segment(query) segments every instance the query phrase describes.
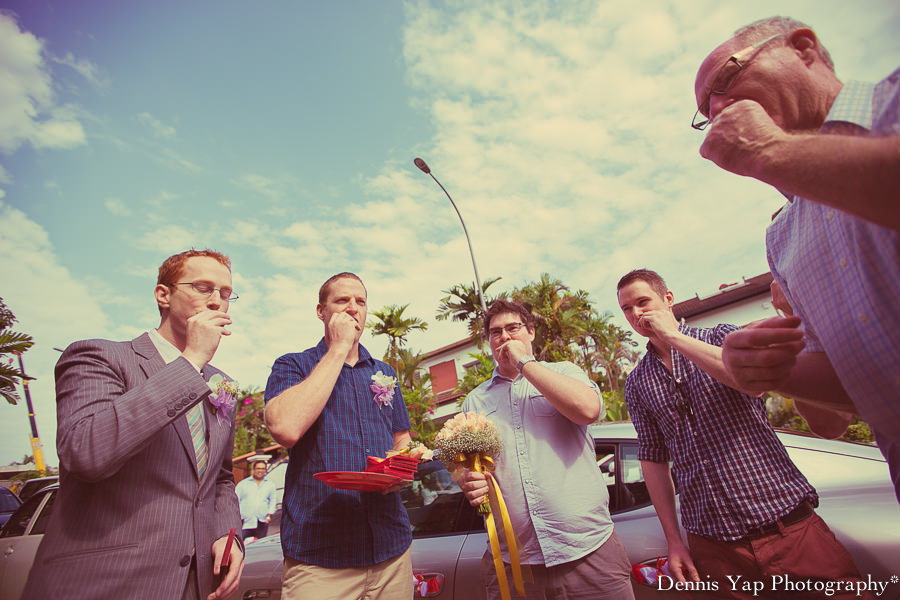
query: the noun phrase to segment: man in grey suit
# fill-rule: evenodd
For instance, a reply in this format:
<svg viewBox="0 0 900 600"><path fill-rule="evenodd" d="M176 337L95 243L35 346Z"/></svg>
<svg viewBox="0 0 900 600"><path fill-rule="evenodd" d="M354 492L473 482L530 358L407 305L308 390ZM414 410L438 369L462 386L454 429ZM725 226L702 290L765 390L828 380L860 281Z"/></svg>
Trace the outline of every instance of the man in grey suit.
<svg viewBox="0 0 900 600"><path fill-rule="evenodd" d="M226 311L234 298L229 259L216 252L191 250L170 257L162 264L154 293L161 316L160 325L129 342L86 340L73 343L62 355L56 369L60 486L53 513L23 594L25 599L224 599L236 589L243 566L243 554L239 540L230 548L230 568L220 568L230 528L240 530L241 522L231 469L234 433L234 408L214 407L209 398L226 399L227 386L214 392L208 380L215 375L226 376L209 364L231 320Z"/></svg>

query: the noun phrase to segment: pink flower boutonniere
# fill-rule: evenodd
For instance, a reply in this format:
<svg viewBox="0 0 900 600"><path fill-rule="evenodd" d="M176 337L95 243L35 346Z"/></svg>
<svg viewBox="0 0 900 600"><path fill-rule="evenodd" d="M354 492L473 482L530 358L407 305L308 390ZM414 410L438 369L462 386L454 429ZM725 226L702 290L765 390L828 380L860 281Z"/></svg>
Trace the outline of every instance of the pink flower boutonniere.
<svg viewBox="0 0 900 600"><path fill-rule="evenodd" d="M397 382L396 378L385 374L380 370L371 377L372 381L370 388L374 394L374 401L378 404L380 408L387 405L392 407L392 402Z"/></svg>
<svg viewBox="0 0 900 600"><path fill-rule="evenodd" d="M234 412L236 404L239 387L237 382L226 380L221 374L215 374L209 379L208 384L212 392L208 398L214 412L217 416L220 422L225 422L230 420Z"/></svg>

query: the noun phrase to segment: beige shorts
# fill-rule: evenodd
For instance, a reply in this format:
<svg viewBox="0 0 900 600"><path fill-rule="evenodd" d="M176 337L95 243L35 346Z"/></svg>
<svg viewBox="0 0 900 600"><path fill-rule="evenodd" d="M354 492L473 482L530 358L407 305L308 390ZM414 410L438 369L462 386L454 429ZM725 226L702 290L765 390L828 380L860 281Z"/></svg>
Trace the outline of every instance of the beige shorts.
<svg viewBox="0 0 900 600"><path fill-rule="evenodd" d="M413 577L411 559L411 550L407 549L403 554L377 564L366 567L330 568L299 562L287 556L284 561L282 596L283 600L308 600L312 598L319 600L387 600L408 599L413 597Z"/></svg>

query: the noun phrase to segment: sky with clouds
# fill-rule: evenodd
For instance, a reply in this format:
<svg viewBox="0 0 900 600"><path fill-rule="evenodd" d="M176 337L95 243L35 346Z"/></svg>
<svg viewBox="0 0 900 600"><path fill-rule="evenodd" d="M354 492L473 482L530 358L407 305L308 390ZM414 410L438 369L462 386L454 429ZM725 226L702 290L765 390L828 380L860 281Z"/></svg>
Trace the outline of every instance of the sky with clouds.
<svg viewBox="0 0 900 600"><path fill-rule="evenodd" d="M81 338L130 339L159 322L152 294L158 265L169 255L190 247L211 247L231 255L239 301L231 307L233 335L223 341L214 362L246 386L264 387L274 357L316 344L323 330L315 315L316 290L328 275L349 269L364 277L372 309L409 302L407 313L427 319L430 330L409 337L412 349L427 351L465 337L465 327L433 319L444 288L474 278L459 220L440 189L411 162L420 155L451 193L466 221L482 279L503 277L494 289L511 289L548 272L575 289L587 289L595 306L619 317L613 288L620 274L643 265L664 274L678 301L766 271L763 230L783 198L769 186L722 172L697 154L703 134L692 130L694 75L704 56L742 24L784 13L812 25L834 58L840 79L880 80L896 68L900 49L900 6L894 0L711 2L599 2L401 1L272 2L67 0L0 1L0 294L19 319L16 329L33 335L37 344L24 356L46 461L56 466L53 368L61 347ZM31 453L25 406L0 406L0 465ZM386 343L367 336L363 342L380 356Z"/></svg>

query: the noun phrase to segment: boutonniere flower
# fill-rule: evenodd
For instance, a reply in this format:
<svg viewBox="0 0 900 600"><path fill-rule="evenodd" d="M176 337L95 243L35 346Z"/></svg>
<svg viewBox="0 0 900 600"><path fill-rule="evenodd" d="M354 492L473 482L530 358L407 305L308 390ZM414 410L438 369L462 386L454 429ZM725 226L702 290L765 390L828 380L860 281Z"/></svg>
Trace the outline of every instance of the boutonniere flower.
<svg viewBox="0 0 900 600"><path fill-rule="evenodd" d="M235 409L239 387L237 382L225 379L222 375L217 373L212 376L208 382L208 384L212 392L208 398L214 412L221 422L229 420Z"/></svg>
<svg viewBox="0 0 900 600"><path fill-rule="evenodd" d="M397 382L396 378L385 374L380 370L371 377L372 381L370 388L374 394L374 401L378 404L380 408L387 405L392 407L392 402Z"/></svg>

